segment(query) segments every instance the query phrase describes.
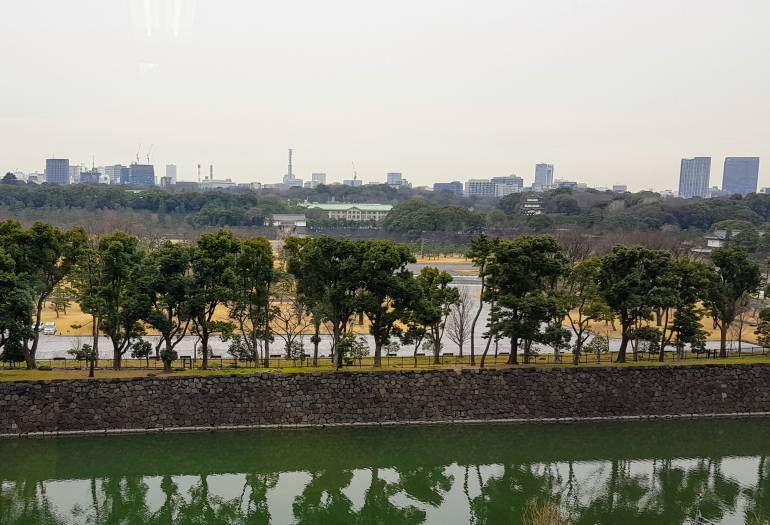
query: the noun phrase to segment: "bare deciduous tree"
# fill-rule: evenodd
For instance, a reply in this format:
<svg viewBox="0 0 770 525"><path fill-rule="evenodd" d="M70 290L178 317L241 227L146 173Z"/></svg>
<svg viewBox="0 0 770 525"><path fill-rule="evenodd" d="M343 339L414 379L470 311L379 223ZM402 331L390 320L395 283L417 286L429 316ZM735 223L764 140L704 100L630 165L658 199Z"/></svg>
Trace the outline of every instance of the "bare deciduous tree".
<svg viewBox="0 0 770 525"><path fill-rule="evenodd" d="M747 292L739 300L736 304L736 316L730 327L730 331L732 339L737 341L737 345L738 353L740 354L742 350L742 344L743 334L745 326L755 315L752 298Z"/></svg>
<svg viewBox="0 0 770 525"><path fill-rule="evenodd" d="M294 281L290 276L284 273L273 288L273 300L278 303L274 310L273 322L275 326L273 334L284 342L287 357L293 357L298 344L298 340L312 324L312 319L305 315L306 306L299 299Z"/></svg>
<svg viewBox="0 0 770 525"><path fill-rule="evenodd" d="M470 338L473 319L473 313L474 301L471 293L467 288L459 288L459 298L457 303L451 308L447 325L447 337L459 347L459 356L463 357L463 350L465 342Z"/></svg>

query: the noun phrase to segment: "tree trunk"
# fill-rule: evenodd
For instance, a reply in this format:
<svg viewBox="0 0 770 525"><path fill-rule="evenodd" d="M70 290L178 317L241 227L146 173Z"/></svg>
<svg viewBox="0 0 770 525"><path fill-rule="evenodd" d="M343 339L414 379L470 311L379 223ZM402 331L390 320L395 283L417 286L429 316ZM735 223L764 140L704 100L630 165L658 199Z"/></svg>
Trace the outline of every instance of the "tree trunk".
<svg viewBox="0 0 770 525"><path fill-rule="evenodd" d="M660 343L659 356L659 362L664 362L665 357L666 335L666 331L668 326L669 318L669 310L667 307L665 314L665 322L663 325L662 334Z"/></svg>
<svg viewBox="0 0 770 525"><path fill-rule="evenodd" d="M518 364L518 338L513 336L510 340L510 353L508 361L508 364Z"/></svg>
<svg viewBox="0 0 770 525"><path fill-rule="evenodd" d="M269 355L270 324L270 287L268 284L268 290L265 308L265 316L264 339L264 367L267 368L270 366Z"/></svg>
<svg viewBox="0 0 770 525"><path fill-rule="evenodd" d="M480 368L484 368L487 355L492 341L491 335L488 339L480 361Z"/></svg>
<svg viewBox="0 0 770 525"><path fill-rule="evenodd" d="M438 339L438 330L432 328L433 336L434 362L434 365L440 365L440 342Z"/></svg>
<svg viewBox="0 0 770 525"><path fill-rule="evenodd" d="M313 342L314 346L313 366L316 367L318 366L318 356L320 340L320 322L314 322L315 333Z"/></svg>
<svg viewBox="0 0 770 525"><path fill-rule="evenodd" d="M169 373L173 371L171 366L172 362L170 356L172 355L173 349L170 339L165 338L165 342L166 350L165 356L162 360L163 362L164 372Z"/></svg>
<svg viewBox="0 0 770 525"><path fill-rule="evenodd" d="M481 283L480 302L479 307L475 315L471 325L470 340L470 363L472 366L475 365L475 330L477 322L482 312L484 303L483 300L483 295L485 287L485 280L482 276Z"/></svg>
<svg viewBox="0 0 770 525"><path fill-rule="evenodd" d="M379 338L375 338L375 342L374 363L374 367L378 368L381 367L381 360L382 342L377 339Z"/></svg>
<svg viewBox="0 0 770 525"><path fill-rule="evenodd" d="M42 312L45 300L44 298L40 298L37 303L36 308L36 314L34 326L34 330L31 349L26 346L24 347L25 353L25 361L27 369L36 369L36 351L38 346L40 333L39 331Z"/></svg>
<svg viewBox="0 0 770 525"><path fill-rule="evenodd" d="M207 329L204 329L200 337L201 341L202 355L202 361L201 368L205 371L208 367L208 344L209 334Z"/></svg>
<svg viewBox="0 0 770 525"><path fill-rule="evenodd" d="M122 355L121 354L120 347L113 342L113 368L116 370L120 370L121 368Z"/></svg>
<svg viewBox="0 0 770 525"><path fill-rule="evenodd" d="M339 351L338 344L340 337L341 327L336 322L333 326L333 339L335 351L336 365L336 369L339 370L343 367L343 359L342 352Z"/></svg>
<svg viewBox="0 0 770 525"><path fill-rule="evenodd" d="M94 373L95 363L99 357L98 349L99 335L99 320L97 316L92 316L92 329L93 343L92 347L93 355L90 361L89 366L89 378L94 378Z"/></svg>
<svg viewBox="0 0 770 525"><path fill-rule="evenodd" d="M576 339L575 346L573 350L573 365L578 366L580 362L580 356L582 352L583 339L582 338L583 332L582 330L579 332L575 331Z"/></svg>
<svg viewBox="0 0 770 525"><path fill-rule="evenodd" d="M628 327L622 326L621 338L621 342L619 352L616 361L618 363L622 363L626 362L626 353L628 345L629 340L628 333Z"/></svg>
<svg viewBox="0 0 770 525"><path fill-rule="evenodd" d="M722 320L720 328L720 358L727 358L727 350L726 345L727 333L729 324Z"/></svg>

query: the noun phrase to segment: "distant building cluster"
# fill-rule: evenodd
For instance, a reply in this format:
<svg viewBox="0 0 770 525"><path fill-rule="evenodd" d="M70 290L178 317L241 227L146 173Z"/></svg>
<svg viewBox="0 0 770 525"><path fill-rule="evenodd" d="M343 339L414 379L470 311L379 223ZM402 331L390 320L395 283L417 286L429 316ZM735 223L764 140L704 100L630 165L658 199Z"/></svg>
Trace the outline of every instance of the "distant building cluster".
<svg viewBox="0 0 770 525"><path fill-rule="evenodd" d="M44 171L31 173L13 172L15 178L29 183L68 184L100 184L123 185L141 188L158 186L179 191L204 191L237 189L254 190L269 189L284 191L294 188L315 189L322 185L342 185L354 188L372 185L384 185L397 190L413 187L401 171L387 172L382 180L363 183L353 165L352 178L343 178L341 182L328 182L327 172L315 171L307 181L296 174L294 168L294 150L289 149L287 170L278 183L237 183L228 178L215 178L213 164L208 166L207 174L202 175L201 164L197 164L197 181L179 180L177 165L167 164L163 175L159 177L147 154L146 163L141 163L138 154L135 162L125 165L119 164L87 167L81 164L71 164L68 158L46 158ZM744 196L758 191L759 157L725 157L721 187L711 185L712 158L705 156L681 159L678 191L664 190L659 192L663 197L704 198L739 194ZM549 163L537 163L534 169L534 177L531 185L526 185L523 178L515 174L485 178L471 178L465 181L435 182L432 186L433 192L477 198L500 198L519 193L538 193L558 189L578 190L589 188L586 184L573 180L556 178L554 165ZM627 184L615 184L609 187L594 187L597 191L628 192ZM762 188L759 193L770 193L770 188ZM421 191L431 187L419 187Z"/></svg>
<svg viewBox="0 0 770 525"><path fill-rule="evenodd" d="M710 187L711 165L711 157L695 157L690 159L686 158L681 160L678 196L683 198L727 196L738 194L744 196L748 194L757 192L759 171L759 157L726 157L724 161L722 184L721 188L716 186Z"/></svg>

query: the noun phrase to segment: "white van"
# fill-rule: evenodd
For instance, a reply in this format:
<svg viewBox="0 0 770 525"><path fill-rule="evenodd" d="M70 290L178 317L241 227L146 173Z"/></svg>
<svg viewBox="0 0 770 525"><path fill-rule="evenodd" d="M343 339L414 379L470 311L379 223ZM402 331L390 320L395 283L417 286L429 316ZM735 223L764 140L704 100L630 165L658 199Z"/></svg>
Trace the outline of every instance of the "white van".
<svg viewBox="0 0 770 525"><path fill-rule="evenodd" d="M51 321L44 323L43 328L43 334L46 335L55 335L56 333L56 327L55 322Z"/></svg>

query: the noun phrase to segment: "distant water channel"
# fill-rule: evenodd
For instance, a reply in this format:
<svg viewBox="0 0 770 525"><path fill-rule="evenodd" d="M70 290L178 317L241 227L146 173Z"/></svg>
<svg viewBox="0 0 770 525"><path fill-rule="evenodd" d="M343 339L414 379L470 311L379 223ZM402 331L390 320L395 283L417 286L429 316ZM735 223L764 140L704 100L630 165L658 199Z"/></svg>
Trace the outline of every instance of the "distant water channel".
<svg viewBox="0 0 770 525"><path fill-rule="evenodd" d="M520 524L525 507L533 501L551 502L572 525L619 524L679 525L684 523L765 524L770 517L770 420L670 421L559 425L550 424L328 429L324 430L273 430L233 433L160 434L2 441L0 468L0 523L5 524L225 524Z"/></svg>

